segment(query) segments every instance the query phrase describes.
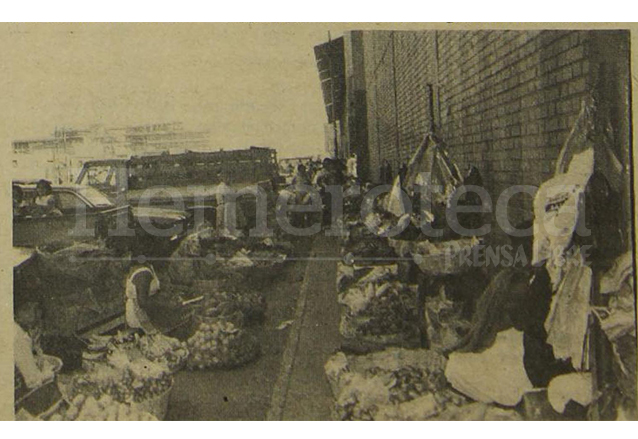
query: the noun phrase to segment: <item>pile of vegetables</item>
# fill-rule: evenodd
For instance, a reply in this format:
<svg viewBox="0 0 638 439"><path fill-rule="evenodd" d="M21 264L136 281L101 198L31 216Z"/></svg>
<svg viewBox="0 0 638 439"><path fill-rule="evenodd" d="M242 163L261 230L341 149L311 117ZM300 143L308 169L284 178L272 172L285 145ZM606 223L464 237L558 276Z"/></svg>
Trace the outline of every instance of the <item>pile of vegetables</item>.
<svg viewBox="0 0 638 439"><path fill-rule="evenodd" d="M413 350L391 348L383 351L361 356L338 353L332 356L325 365L325 370L336 400L334 408L335 419L349 420L416 419L420 417L424 419L439 413L449 404L462 404L466 402L465 398L449 389L444 375L445 357L435 352L421 349Z"/></svg>
<svg viewBox="0 0 638 439"><path fill-rule="evenodd" d="M393 336L402 336L409 337L418 333L417 298L417 287L413 285L407 285L392 279L385 279L367 282L364 278L339 295L339 302L343 307L340 326L340 333L347 338Z"/></svg>
<svg viewBox="0 0 638 439"><path fill-rule="evenodd" d="M98 398L80 394L71 400L69 406L62 409L51 416L48 420L53 421L157 421L158 419L153 415L134 406L118 402L109 395L104 395Z"/></svg>
<svg viewBox="0 0 638 439"><path fill-rule="evenodd" d="M190 285L196 280L218 279L222 277L231 277L235 274L241 274L246 270L263 269L267 272L271 268L282 266L286 259L293 251L292 245L286 242L267 238L241 237L223 233L213 229L204 229L185 237L173 254L169 266L169 275L172 281L177 284Z"/></svg>
<svg viewBox="0 0 638 439"><path fill-rule="evenodd" d="M166 364L152 361L143 356L140 351L123 348L116 348L107 358L106 362L98 362L92 365L91 369L72 378L70 389L66 392L72 396L82 394L92 396L97 399L105 395L109 395L116 401L127 404L141 402L163 394L171 389L173 382L172 373Z"/></svg>
<svg viewBox="0 0 638 439"><path fill-rule="evenodd" d="M94 359L99 362L108 361L113 354L124 353L133 357L143 357L155 363L159 363L167 368L171 371L177 371L183 364L188 356L188 352L184 345L178 340L159 333L146 335L126 331L120 332L114 336L93 336L89 341L89 345L84 356L85 359ZM93 361L86 366L90 369Z"/></svg>
<svg viewBox="0 0 638 439"><path fill-rule="evenodd" d="M200 324L196 333L184 343L190 353L186 364L189 369L221 368L225 369L238 367L256 359L260 352L256 338L228 319L224 318L205 318Z"/></svg>

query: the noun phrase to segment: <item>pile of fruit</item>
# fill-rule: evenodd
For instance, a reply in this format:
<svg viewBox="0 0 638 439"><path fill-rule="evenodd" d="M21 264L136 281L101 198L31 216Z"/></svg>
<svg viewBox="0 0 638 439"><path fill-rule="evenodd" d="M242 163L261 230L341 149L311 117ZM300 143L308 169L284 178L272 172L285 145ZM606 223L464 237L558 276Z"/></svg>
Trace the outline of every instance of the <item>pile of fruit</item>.
<svg viewBox="0 0 638 439"><path fill-rule="evenodd" d="M253 361L259 354L259 346L255 338L232 322L224 318L208 318L203 320L195 334L185 342L187 348L190 354L186 364L189 369L222 368L234 368Z"/></svg>
<svg viewBox="0 0 638 439"><path fill-rule="evenodd" d="M347 338L354 338L364 336L378 337L383 336L404 336L409 337L418 332L417 325L417 293L416 286L404 284L395 280L383 280L378 282L358 283L339 295L339 303L344 306L340 327L341 334Z"/></svg>
<svg viewBox="0 0 638 439"><path fill-rule="evenodd" d="M158 421L156 417L149 413L141 410L135 406L121 403L117 401L108 395L104 395L99 398L80 394L71 400L69 406L59 410L47 420L54 421Z"/></svg>

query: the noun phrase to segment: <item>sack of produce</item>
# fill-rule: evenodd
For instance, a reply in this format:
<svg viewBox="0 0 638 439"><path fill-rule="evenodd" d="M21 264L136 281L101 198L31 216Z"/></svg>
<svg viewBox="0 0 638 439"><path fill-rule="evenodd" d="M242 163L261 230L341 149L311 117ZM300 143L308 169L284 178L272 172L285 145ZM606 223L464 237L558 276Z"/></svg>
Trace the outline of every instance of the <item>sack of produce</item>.
<svg viewBox="0 0 638 439"><path fill-rule="evenodd" d="M196 333L184 343L190 353L187 362L187 368L192 369L216 368L227 369L238 367L248 363L256 359L260 352L259 345L256 338L227 319L218 317L203 319Z"/></svg>
<svg viewBox="0 0 638 439"><path fill-rule="evenodd" d="M156 416L149 412L141 409L136 405L125 404L117 401L108 395L103 395L99 398L79 394L69 402L68 406L62 408L46 420L53 421L155 421L159 420Z"/></svg>
<svg viewBox="0 0 638 439"><path fill-rule="evenodd" d="M354 420L409 419L416 418L415 412L421 410L420 416L435 416L451 398L445 399L447 383L444 376L445 358L436 352L420 349L414 350L391 348L383 351L365 355L346 355L339 352L329 359L324 367L336 400L334 415L338 420ZM462 400L462 396L457 397Z"/></svg>

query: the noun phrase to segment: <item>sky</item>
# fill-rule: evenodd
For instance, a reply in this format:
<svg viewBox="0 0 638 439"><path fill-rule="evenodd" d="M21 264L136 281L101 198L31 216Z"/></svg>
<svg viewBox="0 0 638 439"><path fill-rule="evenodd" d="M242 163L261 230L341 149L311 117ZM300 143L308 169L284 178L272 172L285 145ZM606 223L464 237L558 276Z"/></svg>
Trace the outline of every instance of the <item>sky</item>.
<svg viewBox="0 0 638 439"><path fill-rule="evenodd" d="M7 24L0 26L0 42L3 52L0 68L0 107L3 113L0 123L0 139L7 148L14 139L49 137L57 126L79 127L95 124L110 126L182 121L186 128L210 130L212 149L244 148L252 145L275 147L280 157L321 154L323 150L325 114L313 47L326 41L330 30L333 38L342 34L338 24L316 25L276 24L61 24Z"/></svg>

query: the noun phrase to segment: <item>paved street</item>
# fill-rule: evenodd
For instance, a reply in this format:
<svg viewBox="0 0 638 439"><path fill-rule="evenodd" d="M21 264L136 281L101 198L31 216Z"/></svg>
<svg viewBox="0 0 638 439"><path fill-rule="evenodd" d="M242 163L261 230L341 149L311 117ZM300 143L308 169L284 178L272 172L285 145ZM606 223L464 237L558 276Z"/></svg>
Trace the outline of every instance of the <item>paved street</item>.
<svg viewBox="0 0 638 439"><path fill-rule="evenodd" d="M236 370L220 371L183 371L177 374L167 416L168 420L311 420L330 419L332 396L323 372L323 366L328 356L338 348L339 339L338 330L339 313L335 290L336 262L330 258L338 247L335 243L323 237L318 237L313 243L311 253L317 255L319 259L309 261L303 260L291 262L281 277L265 293L268 306L265 324L255 330L261 344L262 354L258 361ZM294 322L284 329L276 329L281 323L290 320Z"/></svg>

